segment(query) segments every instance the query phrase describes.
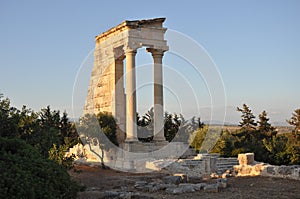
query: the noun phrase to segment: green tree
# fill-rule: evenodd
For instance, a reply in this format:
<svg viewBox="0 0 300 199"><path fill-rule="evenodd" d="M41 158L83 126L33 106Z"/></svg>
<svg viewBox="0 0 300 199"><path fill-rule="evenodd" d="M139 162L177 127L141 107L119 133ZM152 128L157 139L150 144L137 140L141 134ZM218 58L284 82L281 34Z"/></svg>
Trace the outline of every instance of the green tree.
<svg viewBox="0 0 300 199"><path fill-rule="evenodd" d="M15 137L19 137L20 135L18 131L19 111L15 108L10 106L10 100L7 98L3 99L3 94L0 94L0 136L5 137L9 137L13 138Z"/></svg>
<svg viewBox="0 0 300 199"><path fill-rule="evenodd" d="M64 143L60 143L60 112L55 110L53 112L50 107L51 106L47 106L47 108L41 109L41 110L38 114L38 118L36 122L37 122L38 126L34 129L31 140L29 140L29 144L33 146L38 149L43 156L47 158L49 157L49 151L53 146L54 143L57 147Z"/></svg>
<svg viewBox="0 0 300 199"><path fill-rule="evenodd" d="M240 127L247 130L255 130L257 125L257 123L255 121L255 117L250 108L245 104L243 104L243 108L241 108L237 107L237 111L242 113L241 118L242 120L239 124Z"/></svg>
<svg viewBox="0 0 300 199"><path fill-rule="evenodd" d="M288 154L286 152L288 145L288 139L286 135L278 135L273 137L271 138L273 139L263 139L263 143L265 147L268 152L268 156L264 161L269 163L272 164L278 165L285 164L289 164L290 161L289 160Z"/></svg>
<svg viewBox="0 0 300 199"><path fill-rule="evenodd" d="M274 130L276 129L269 123L269 118L267 117L267 113L268 112L264 111L259 115L259 121L257 122L258 124L258 129L260 132L262 136L262 138L269 138L276 135L278 133Z"/></svg>
<svg viewBox="0 0 300 199"><path fill-rule="evenodd" d="M1 137L0 138L0 194L1 198L68 198L76 198L77 193L80 189L80 186L72 180L67 171L63 167L52 161L43 157L37 150L30 145L25 143L25 141L18 139L9 139Z"/></svg>
<svg viewBox="0 0 300 199"><path fill-rule="evenodd" d="M117 146L118 146L117 135L117 126L116 121L112 114L107 112L100 112L99 114L98 112L97 118L102 131L107 137L111 142Z"/></svg>
<svg viewBox="0 0 300 199"><path fill-rule="evenodd" d="M21 110L10 106L10 102L9 98L3 99L3 95L0 95L0 133L1 137L14 138L20 138L24 140L29 144L36 148L45 158L49 158L55 161L58 160L63 160L58 162L59 164L64 161L71 162L70 158L69 160L65 159L64 154L66 150L74 145L78 142L78 136L75 127L70 123L66 113L60 118L60 111L52 111L49 106L37 113L23 106ZM50 149L52 155L50 158L49 154ZM55 155L59 155L59 157L54 157ZM56 149L52 147L57 146Z"/></svg>
<svg viewBox="0 0 300 199"><path fill-rule="evenodd" d="M154 111L153 107L147 111L144 116L140 117L138 113L137 115L138 135L138 139L143 142L151 142L153 139L153 133L154 127L153 125Z"/></svg>
<svg viewBox="0 0 300 199"><path fill-rule="evenodd" d="M269 122L269 118L267 116L267 112L264 110L259 116L259 121L257 122L259 126L258 125L258 130L262 132L267 132L272 131L274 130L274 126L273 128L272 126Z"/></svg>
<svg viewBox="0 0 300 199"><path fill-rule="evenodd" d="M19 112L20 118L19 116L18 126L18 130L20 133L20 138L24 140L28 143L33 139L33 135L35 131L39 128L39 125L37 121L38 119L38 114L33 111L29 109L28 110L26 106L23 106L21 111Z"/></svg>
<svg viewBox="0 0 300 199"><path fill-rule="evenodd" d="M295 135L299 140L300 136L300 109L296 109L292 114L292 117L288 120L287 121L290 125L294 126L294 133Z"/></svg>
<svg viewBox="0 0 300 199"><path fill-rule="evenodd" d="M191 134L190 138L189 139L190 146L197 152L199 153L200 152L204 152L202 151L201 151L203 142L206 136L208 130L208 126L204 126L203 128L199 128Z"/></svg>
<svg viewBox="0 0 300 199"><path fill-rule="evenodd" d="M225 131L223 131L220 138L219 138L217 142L211 151L213 153L219 153L221 156L226 157L231 157L236 156L240 153L244 153L244 149L239 146L239 141L238 137L233 135L232 133L227 130Z"/></svg>
<svg viewBox="0 0 300 199"><path fill-rule="evenodd" d="M173 115L166 112L165 114L164 121L164 135L167 141L171 142L174 138L176 135L178 131L179 127L177 123L179 123L179 120L177 114L175 117L176 122L173 121Z"/></svg>
<svg viewBox="0 0 300 199"><path fill-rule="evenodd" d="M81 140L83 144L88 146L90 151L99 158L101 162L102 168L107 168L104 163L104 150L108 150L118 144L116 136L116 122L114 118L110 113L104 112L100 112L97 116L93 114L87 114L81 117L77 128L80 135Z"/></svg>

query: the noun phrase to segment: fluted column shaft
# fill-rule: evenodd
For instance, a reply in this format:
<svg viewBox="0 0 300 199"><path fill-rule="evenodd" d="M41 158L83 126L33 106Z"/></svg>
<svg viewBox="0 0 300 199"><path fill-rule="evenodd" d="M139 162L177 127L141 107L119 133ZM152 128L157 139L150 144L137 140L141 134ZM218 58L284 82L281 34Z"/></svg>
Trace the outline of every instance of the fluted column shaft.
<svg viewBox="0 0 300 199"><path fill-rule="evenodd" d="M126 141L129 142L134 141L138 141L137 137L137 133L136 110L136 79L135 64L135 60L136 50L128 50L125 52L126 58Z"/></svg>
<svg viewBox="0 0 300 199"><path fill-rule="evenodd" d="M164 123L163 92L163 75L162 60L164 51L162 50L153 49L150 48L146 50L152 53L152 55L154 63L154 141L165 141L164 132Z"/></svg>

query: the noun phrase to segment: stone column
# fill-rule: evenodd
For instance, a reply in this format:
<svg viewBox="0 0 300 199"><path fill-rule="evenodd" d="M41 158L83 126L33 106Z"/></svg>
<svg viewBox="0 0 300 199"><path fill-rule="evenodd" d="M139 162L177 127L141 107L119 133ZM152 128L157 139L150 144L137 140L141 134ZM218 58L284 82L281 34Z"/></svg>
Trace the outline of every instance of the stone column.
<svg viewBox="0 0 300 199"><path fill-rule="evenodd" d="M136 79L135 64L135 60L136 50L131 50L127 49L125 53L126 57L126 140L124 141L129 142L138 141L137 137L137 133L136 112Z"/></svg>
<svg viewBox="0 0 300 199"><path fill-rule="evenodd" d="M115 60L115 83L114 81L115 86L114 105L114 110L113 114L115 117L117 121L118 128L117 129L117 140L119 144L120 144L124 143L125 139L126 123L126 112L125 99L124 84L123 73L124 75L123 66L123 61L125 57L126 56L121 56L116 59Z"/></svg>
<svg viewBox="0 0 300 199"><path fill-rule="evenodd" d="M154 63L154 141L165 141L164 132L164 120L163 95L163 77L162 60L164 51L163 50L148 48L147 51L152 53L152 55Z"/></svg>

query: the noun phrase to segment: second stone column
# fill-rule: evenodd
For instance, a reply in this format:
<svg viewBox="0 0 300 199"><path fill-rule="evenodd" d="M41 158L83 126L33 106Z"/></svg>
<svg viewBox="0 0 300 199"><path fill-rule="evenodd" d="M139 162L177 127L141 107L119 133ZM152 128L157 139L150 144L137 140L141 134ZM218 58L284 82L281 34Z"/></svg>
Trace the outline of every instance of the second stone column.
<svg viewBox="0 0 300 199"><path fill-rule="evenodd" d="M127 50L125 51L126 59L126 140L124 141L129 142L138 141L137 135L136 108L136 79L135 64L135 60L136 50Z"/></svg>

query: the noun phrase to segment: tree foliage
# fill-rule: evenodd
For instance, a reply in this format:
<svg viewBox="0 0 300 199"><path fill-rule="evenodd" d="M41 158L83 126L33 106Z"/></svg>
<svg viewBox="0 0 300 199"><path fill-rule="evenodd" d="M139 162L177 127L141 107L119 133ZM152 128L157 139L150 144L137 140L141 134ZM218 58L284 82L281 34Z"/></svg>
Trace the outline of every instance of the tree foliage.
<svg viewBox="0 0 300 199"><path fill-rule="evenodd" d="M256 128L257 124L255 121L255 117L252 112L250 108L245 104L244 103L242 108L237 107L237 111L242 113L241 120L242 118L242 120L239 125L241 127L247 130L252 130Z"/></svg>
<svg viewBox="0 0 300 199"><path fill-rule="evenodd" d="M263 133L271 132L274 131L274 127L272 127L272 126L269 122L269 118L267 117L267 113L268 112L264 111L259 115L259 121L257 122L258 124L258 130Z"/></svg>
<svg viewBox="0 0 300 199"><path fill-rule="evenodd" d="M189 120L186 120L180 113L179 115L175 113L173 114L166 112L165 111L164 118L164 135L165 139L169 142L174 141L179 141L188 142L190 136L193 132L199 128L203 128L205 126L204 125L200 118L193 117ZM154 125L153 123L154 111L152 107L145 115L141 116L137 113L138 135L138 139L141 141L145 142L149 142L153 140L153 133Z"/></svg>
<svg viewBox="0 0 300 199"><path fill-rule="evenodd" d="M300 140L300 109L296 109L292 114L292 117L287 121L290 125L294 126L294 133L296 138Z"/></svg>
<svg viewBox="0 0 300 199"><path fill-rule="evenodd" d="M145 113L141 118L137 112L137 122L138 128L137 126L138 135L138 139L143 142L150 142L153 140L153 136L154 124L153 125L154 117L154 111L153 107Z"/></svg>
<svg viewBox="0 0 300 199"><path fill-rule="evenodd" d="M208 126L203 126L202 128L198 128L197 130L192 133L189 139L189 143L192 148L197 152L205 152L200 149L202 149L202 145L205 138L208 130Z"/></svg>
<svg viewBox="0 0 300 199"><path fill-rule="evenodd" d="M38 112L33 111L24 106L20 110L10 105L10 100L0 95L0 164L0 188L1 198L75 198L76 194L78 190L78 186L72 181L65 169L73 167L73 157L65 157L65 151L74 145L78 142L77 132L74 125L69 120L65 112L61 118L59 111L52 111L50 106Z"/></svg>
<svg viewBox="0 0 300 199"><path fill-rule="evenodd" d="M250 125L241 125L240 129L232 132L224 131L221 136L217 143L211 152L219 153L223 156L227 157L236 156L240 153L250 152L254 152L256 160L269 163L278 165L285 164L300 164L300 140L295 139L294 133L278 134L269 122L269 117L268 119L267 114L264 110L259 116L258 127L257 129ZM296 131L297 119L297 111L295 111L289 123L295 126ZM244 107L244 111L250 113L249 108L248 109ZM254 114L253 116L245 118L254 118ZM244 113L241 118L244 119ZM254 123L253 119L250 123ZM237 110L241 111L242 109Z"/></svg>
<svg viewBox="0 0 300 199"><path fill-rule="evenodd" d="M76 182L72 181L68 173L64 168L52 161L43 157L36 149L25 142L24 140L0 137L0 194L1 198L72 198L76 198L77 193L80 189L80 187Z"/></svg>
<svg viewBox="0 0 300 199"><path fill-rule="evenodd" d="M116 121L112 114L107 112L102 112L98 113L97 117L100 127L102 131L107 137L111 142L117 146L118 146L117 135L117 126Z"/></svg>

